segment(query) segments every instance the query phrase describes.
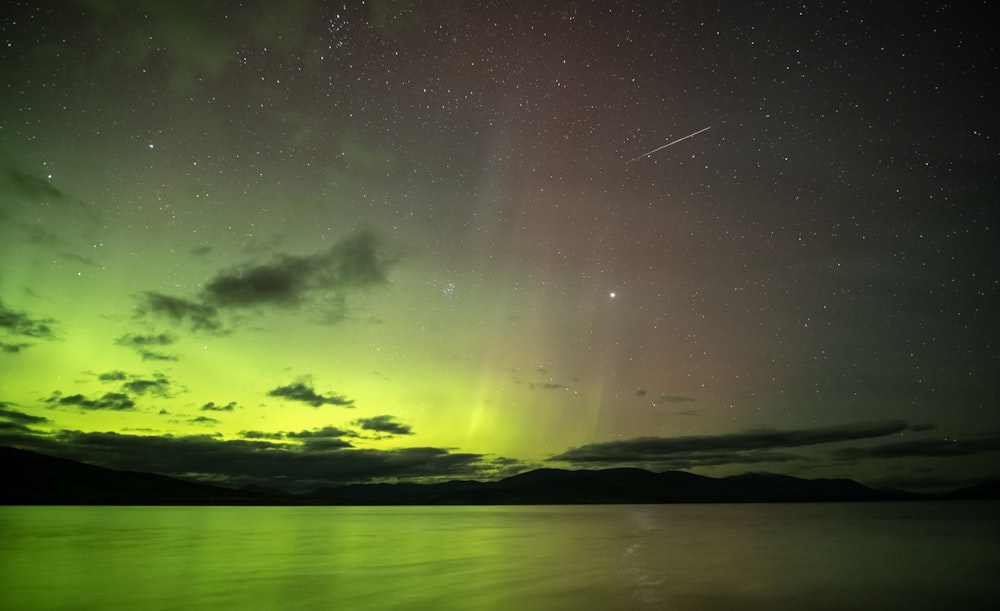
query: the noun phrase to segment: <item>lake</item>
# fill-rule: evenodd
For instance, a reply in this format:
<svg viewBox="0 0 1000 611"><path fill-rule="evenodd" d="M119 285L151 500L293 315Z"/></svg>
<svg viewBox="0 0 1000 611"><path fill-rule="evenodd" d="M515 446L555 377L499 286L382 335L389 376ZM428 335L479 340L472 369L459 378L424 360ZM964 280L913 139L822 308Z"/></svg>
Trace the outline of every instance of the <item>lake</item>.
<svg viewBox="0 0 1000 611"><path fill-rule="evenodd" d="M672 610L993 609L1000 595L1000 502L910 503L413 507L0 507L0 608L21 611L44 610L386 610Z"/></svg>

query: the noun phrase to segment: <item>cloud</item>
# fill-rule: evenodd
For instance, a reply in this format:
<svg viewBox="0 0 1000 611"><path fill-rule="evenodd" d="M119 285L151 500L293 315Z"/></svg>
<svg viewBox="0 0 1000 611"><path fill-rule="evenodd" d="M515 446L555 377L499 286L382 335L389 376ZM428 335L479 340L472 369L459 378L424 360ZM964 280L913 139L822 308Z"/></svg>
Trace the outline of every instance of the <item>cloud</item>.
<svg viewBox="0 0 1000 611"><path fill-rule="evenodd" d="M170 392L171 380L165 375L161 373L154 373L151 378L146 378L118 370L106 372L98 375L98 380L105 383L120 382L122 390L135 395L151 394L160 397L168 397L172 396Z"/></svg>
<svg viewBox="0 0 1000 611"><path fill-rule="evenodd" d="M323 438L357 437L357 433L331 426L318 428L296 432L288 432L282 433L283 437L288 438L301 440Z"/></svg>
<svg viewBox="0 0 1000 611"><path fill-rule="evenodd" d="M285 438L301 441L308 450L317 451L323 451L354 447L353 444L343 439L343 437L357 437L357 434L352 431L348 431L330 426L307 431L305 430L298 432L288 432L284 434Z"/></svg>
<svg viewBox="0 0 1000 611"><path fill-rule="evenodd" d="M348 237L335 244L327 251L308 256L281 256L269 264L241 267L217 276L206 285L204 292L205 302L222 308L236 308L263 305L292 306L300 304L315 292L341 292L348 289L366 288L386 282L388 261L379 251L379 243L374 234L364 231Z"/></svg>
<svg viewBox="0 0 1000 611"><path fill-rule="evenodd" d="M239 433L240 436L246 439L257 440L281 440L285 438L285 433L281 432L270 432L251 430L244 430Z"/></svg>
<svg viewBox="0 0 1000 611"><path fill-rule="evenodd" d="M155 351L151 348L158 347L169 346L175 344L176 340L175 336L165 333L155 335L127 334L120 337L115 340L115 344L121 346L130 348L140 355L144 361L176 361L177 357L161 352Z"/></svg>
<svg viewBox="0 0 1000 611"><path fill-rule="evenodd" d="M145 292L140 297L140 304L137 311L141 315L152 314L165 317L175 323L188 323L194 331L202 330L213 332L221 330L221 324L218 318L218 312L215 307L185 299L154 292Z"/></svg>
<svg viewBox="0 0 1000 611"><path fill-rule="evenodd" d="M137 395L143 395L147 393L161 397L170 397L169 388L171 381L164 375L159 373L155 373L152 379L146 379L134 377L122 385L123 389Z"/></svg>
<svg viewBox="0 0 1000 611"><path fill-rule="evenodd" d="M119 411L129 411L135 409L135 403L129 396L123 393L108 392L98 399L90 399L81 394L62 396L57 392L44 401L53 406L75 406L88 411L100 410Z"/></svg>
<svg viewBox="0 0 1000 611"><path fill-rule="evenodd" d="M146 292L141 295L137 311L138 316L155 315L166 318L176 324L189 324L194 331L221 332L220 311L257 307L291 308L309 302L319 302L327 311L319 320L325 324L334 324L346 318L346 292L367 289L386 282L388 270L395 260L385 254L378 239L370 231L360 231L341 240L325 251L305 256L279 255L271 263L240 266L218 274L206 283L197 301L155 292Z"/></svg>
<svg viewBox="0 0 1000 611"><path fill-rule="evenodd" d="M119 370L107 372L98 375L98 379L103 382L119 381L123 381L128 379L128 374L124 372Z"/></svg>
<svg viewBox="0 0 1000 611"><path fill-rule="evenodd" d="M95 216L82 201L65 193L56 187L46 178L33 173L8 155L0 153L0 202L27 205L50 204L60 206L78 208L90 220L96 220ZM53 243L58 241L54 234L43 227L29 224L22 224L22 228L26 229L33 234L29 240Z"/></svg>
<svg viewBox="0 0 1000 611"><path fill-rule="evenodd" d="M221 422L219 420L211 417L205 416L197 416L199 417L192 418L187 421L188 423L198 425L206 425L206 426L219 424Z"/></svg>
<svg viewBox="0 0 1000 611"><path fill-rule="evenodd" d="M28 414L10 408L10 404L4 402L0 402L0 419L19 426L24 426L36 424L43 424L51 421L47 418Z"/></svg>
<svg viewBox="0 0 1000 611"><path fill-rule="evenodd" d="M213 402L209 402L201 406L200 409L202 411L212 411L221 412L225 411L229 412L234 411L238 404L234 401L224 405L218 405Z"/></svg>
<svg viewBox="0 0 1000 611"><path fill-rule="evenodd" d="M413 432L410 426L400 422L393 416L389 415L380 415L369 418L361 418L354 421L354 423L364 430L366 430L393 435L412 435Z"/></svg>
<svg viewBox="0 0 1000 611"><path fill-rule="evenodd" d="M50 434L28 434L18 431L0 432L0 443L116 469L133 470L140 464L143 471L212 482L237 487L251 482L291 490L305 491L323 486L395 479L467 479L487 477L495 473L497 466L483 454L453 452L444 448L416 447L381 450L338 447L333 436L324 438L335 443L319 444L288 443L264 438L222 439L211 435L176 436L147 436L106 432L63 431ZM505 462L501 467L511 469Z"/></svg>
<svg viewBox="0 0 1000 611"><path fill-rule="evenodd" d="M360 436L354 431L342 429L331 426L327 426L320 428L291 432L282 431L278 432L248 431L241 431L240 436L246 439L279 440L289 440L298 442L311 451L322 451L354 447L351 443L342 438L347 437L356 438Z"/></svg>
<svg viewBox="0 0 1000 611"><path fill-rule="evenodd" d="M10 354L16 354L20 353L23 349L31 346L33 344L25 342L15 343L10 343L0 342L0 352Z"/></svg>
<svg viewBox="0 0 1000 611"><path fill-rule="evenodd" d="M42 319L34 318L25 312L13 309L5 305L0 297L0 332L9 338L22 338L48 340L53 340L57 339L53 326L55 322L53 319ZM16 341L12 343L5 341L0 341L0 351L10 354L15 354L32 345L31 341Z"/></svg>
<svg viewBox="0 0 1000 611"><path fill-rule="evenodd" d="M707 436L690 436L669 438L649 437L590 444L570 449L547 460L577 464L668 463L673 464L696 465L775 461L780 462L798 459L794 455L773 452L778 448L793 448L884 436L910 430L910 425L900 419L878 422L867 422L828 427L793 430L758 430L741 433Z"/></svg>
<svg viewBox="0 0 1000 611"><path fill-rule="evenodd" d="M835 458L850 460L873 459L871 458L888 459L908 457L946 457L965 456L993 452L1000 452L1000 433L965 439L945 439L941 438L923 439L892 442L865 448L851 447L835 449L832 453Z"/></svg>
<svg viewBox="0 0 1000 611"><path fill-rule="evenodd" d="M558 383L544 382L546 383L529 383L529 387L532 389L555 390L566 389L566 386Z"/></svg>
<svg viewBox="0 0 1000 611"><path fill-rule="evenodd" d="M696 399L690 397L674 395L661 395L660 397L653 401L653 405L668 404L674 404L688 402L696 402Z"/></svg>
<svg viewBox="0 0 1000 611"><path fill-rule="evenodd" d="M284 386L280 386L275 388L268 392L268 396L277 397L306 403L315 407L319 407L323 405L335 405L347 407L352 407L354 401L346 398L341 395L332 394L328 395L322 395L318 393L309 385L303 382L297 382Z"/></svg>
<svg viewBox="0 0 1000 611"><path fill-rule="evenodd" d="M8 155L0 155L0 191L5 194L4 201L18 200L33 203L81 204L51 184L49 180L33 174L23 168Z"/></svg>

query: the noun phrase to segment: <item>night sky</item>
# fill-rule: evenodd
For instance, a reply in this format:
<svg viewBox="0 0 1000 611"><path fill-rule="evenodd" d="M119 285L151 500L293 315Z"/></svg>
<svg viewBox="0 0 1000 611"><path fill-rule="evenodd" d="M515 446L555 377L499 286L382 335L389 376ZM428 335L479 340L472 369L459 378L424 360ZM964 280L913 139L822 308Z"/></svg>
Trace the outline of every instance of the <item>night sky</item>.
<svg viewBox="0 0 1000 611"><path fill-rule="evenodd" d="M922 490L960 486L1000 475L1000 55L988 3L782 2L400 2L82 0L2 3L0 48L0 443L117 468L151 471L230 485L263 484L300 491L343 482L494 479L537 467L682 469L714 477L756 470Z"/></svg>

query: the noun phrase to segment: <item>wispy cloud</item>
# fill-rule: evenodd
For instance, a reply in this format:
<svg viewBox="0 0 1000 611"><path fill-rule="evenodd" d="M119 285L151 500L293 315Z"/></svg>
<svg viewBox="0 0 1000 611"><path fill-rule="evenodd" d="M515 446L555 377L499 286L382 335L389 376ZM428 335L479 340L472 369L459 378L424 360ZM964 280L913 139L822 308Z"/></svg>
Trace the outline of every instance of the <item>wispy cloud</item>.
<svg viewBox="0 0 1000 611"><path fill-rule="evenodd" d="M0 352L14 354L32 345L31 340L53 340L57 339L54 329L55 320L47 318L36 318L25 312L8 307L0 297L0 333L4 338L0 343ZM28 341L18 341L23 339ZM12 344L11 339L15 340Z"/></svg>
<svg viewBox="0 0 1000 611"><path fill-rule="evenodd" d="M59 393L55 393L44 401L52 407L76 407L89 411L101 410L118 411L129 411L135 409L135 402L125 393L109 392L96 399L92 399L80 394L63 396Z"/></svg>
<svg viewBox="0 0 1000 611"><path fill-rule="evenodd" d="M83 205L77 200L67 195L43 177L33 174L9 156L0 154L0 192L4 193L4 201L19 201L23 203L38 204L49 203L47 204Z"/></svg>
<svg viewBox="0 0 1000 611"><path fill-rule="evenodd" d="M562 390L567 388L562 384L551 382L543 382L541 383L529 383L529 388L533 389L550 390Z"/></svg>
<svg viewBox="0 0 1000 611"><path fill-rule="evenodd" d="M280 255L268 263L243 265L219 273L207 282L197 300L151 292L142 293L137 311L140 316L157 315L178 324L187 324L195 331L219 332L222 328L220 313L224 311L260 307L291 308L307 303L317 303L327 310L320 320L331 325L346 318L346 294L351 291L367 289L386 282L389 268L395 263L395 258L388 256L377 237L369 231L361 231L339 241L327 250L306 256Z"/></svg>
<svg viewBox="0 0 1000 611"><path fill-rule="evenodd" d="M757 430L740 433L704 436L665 437L647 437L583 445L554 456L547 460L579 464L669 464L679 468L699 465L737 463L784 462L798 459L793 455L774 450L792 448L887 436L916 428L902 420L889 420L878 422L866 422L827 427L791 430Z"/></svg>
<svg viewBox="0 0 1000 611"><path fill-rule="evenodd" d="M164 333L150 335L140 334L127 334L120 337L115 340L115 344L120 346L127 347L135 351L145 361L176 361L177 357L155 349L173 345L176 343L176 337L170 334Z"/></svg>
<svg viewBox="0 0 1000 611"><path fill-rule="evenodd" d="M696 399L690 397L677 395L669 395L663 394L653 401L653 405L670 404L674 404L690 402L696 402Z"/></svg>
<svg viewBox="0 0 1000 611"><path fill-rule="evenodd" d="M48 418L29 414L13 409L10 403L0 402L0 420L5 421L9 424L6 428L25 428L30 425L44 424L50 422Z"/></svg>
<svg viewBox="0 0 1000 611"><path fill-rule="evenodd" d="M946 439L941 437L890 442L869 447L855 447L839 448L831 452L835 458L847 460L876 459L890 459L908 457L947 457L966 456L1000 451L1000 434L995 433L987 435L963 438Z"/></svg>
<svg viewBox="0 0 1000 611"><path fill-rule="evenodd" d="M62 191L45 177L36 174L7 154L0 154L0 203L13 205L20 208L37 208L41 205L53 205L77 210L92 222L98 219L84 202ZM56 236L44 228L29 223L21 226L29 232L29 241L37 241L40 237L42 242L52 243L60 241Z"/></svg>
<svg viewBox="0 0 1000 611"><path fill-rule="evenodd" d="M216 332L221 330L221 323L218 317L218 312L215 307L183 298L171 296L156 292L145 292L140 297L140 302L137 311L140 316L151 314L160 316L178 324L187 323L194 331L203 331Z"/></svg>

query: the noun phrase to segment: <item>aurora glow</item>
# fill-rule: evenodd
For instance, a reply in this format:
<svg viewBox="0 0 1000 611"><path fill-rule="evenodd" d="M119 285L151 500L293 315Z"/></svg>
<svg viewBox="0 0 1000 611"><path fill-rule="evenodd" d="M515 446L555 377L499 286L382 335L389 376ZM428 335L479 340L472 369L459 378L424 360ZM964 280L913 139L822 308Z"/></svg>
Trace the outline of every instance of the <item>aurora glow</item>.
<svg viewBox="0 0 1000 611"><path fill-rule="evenodd" d="M258 2L82 1L9 3L2 16L3 91L0 107L0 443L101 464L238 485L253 483L303 490L339 482L493 478L540 466L587 468L628 465L720 475L755 470L920 489L966 484L1000 473L997 187L997 51L985 7L905 6L623 2Z"/></svg>

